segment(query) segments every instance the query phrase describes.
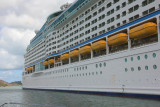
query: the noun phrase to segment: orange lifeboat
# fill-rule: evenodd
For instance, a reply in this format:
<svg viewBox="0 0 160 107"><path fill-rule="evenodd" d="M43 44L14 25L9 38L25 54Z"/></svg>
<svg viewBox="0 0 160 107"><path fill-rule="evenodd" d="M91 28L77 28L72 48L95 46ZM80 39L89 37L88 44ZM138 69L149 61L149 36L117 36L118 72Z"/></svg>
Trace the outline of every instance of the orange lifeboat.
<svg viewBox="0 0 160 107"><path fill-rule="evenodd" d="M61 59L62 58L58 58L57 57L56 62L59 62Z"/></svg>
<svg viewBox="0 0 160 107"><path fill-rule="evenodd" d="M101 50L106 49L106 41L105 40L101 40L97 42L96 42L91 45L91 47L93 51L97 50Z"/></svg>
<svg viewBox="0 0 160 107"><path fill-rule="evenodd" d="M69 55L71 57L75 57L79 56L79 50L74 50L70 52Z"/></svg>
<svg viewBox="0 0 160 107"><path fill-rule="evenodd" d="M50 64L54 64L54 59L51 59L47 62Z"/></svg>
<svg viewBox="0 0 160 107"><path fill-rule="evenodd" d="M61 60L68 60L69 58L69 54L65 54L61 55Z"/></svg>
<svg viewBox="0 0 160 107"><path fill-rule="evenodd" d="M130 38L136 40L144 38L155 35L156 33L157 35L157 27L156 23L151 22L147 22L147 23L140 25L131 29L130 28L129 34Z"/></svg>
<svg viewBox="0 0 160 107"><path fill-rule="evenodd" d="M44 67L45 66L48 66L50 64L48 63L50 62L47 61L43 62Z"/></svg>
<svg viewBox="0 0 160 107"><path fill-rule="evenodd" d="M85 46L79 49L79 53L83 55L86 54L90 54L91 52L91 46Z"/></svg>
<svg viewBox="0 0 160 107"><path fill-rule="evenodd" d="M108 38L107 40L107 44L110 46L116 46L124 44L128 42L128 37L126 33L120 33L115 35L114 35Z"/></svg>

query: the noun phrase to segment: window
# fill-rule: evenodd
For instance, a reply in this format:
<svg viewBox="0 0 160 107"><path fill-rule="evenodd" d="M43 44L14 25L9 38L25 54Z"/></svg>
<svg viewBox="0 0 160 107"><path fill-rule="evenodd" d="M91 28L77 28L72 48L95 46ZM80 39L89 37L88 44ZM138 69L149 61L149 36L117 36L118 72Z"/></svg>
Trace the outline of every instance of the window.
<svg viewBox="0 0 160 107"><path fill-rule="evenodd" d="M111 14L109 10L107 13L107 17L108 16Z"/></svg>
<svg viewBox="0 0 160 107"><path fill-rule="evenodd" d="M117 12L120 8L120 6L117 6L116 8Z"/></svg>
<svg viewBox="0 0 160 107"><path fill-rule="evenodd" d="M129 17L129 21L133 21L134 19L132 16L130 19Z"/></svg>
<svg viewBox="0 0 160 107"><path fill-rule="evenodd" d="M148 70L148 66L145 66L145 70Z"/></svg>
<svg viewBox="0 0 160 107"><path fill-rule="evenodd" d="M153 65L153 68L156 69L157 69L157 65Z"/></svg>
<svg viewBox="0 0 160 107"><path fill-rule="evenodd" d="M137 59L140 60L140 56L137 56Z"/></svg>
<svg viewBox="0 0 160 107"><path fill-rule="evenodd" d="M112 9L111 12L112 15L114 13L114 9Z"/></svg>
<svg viewBox="0 0 160 107"><path fill-rule="evenodd" d="M135 7L134 5L134 11L138 10L139 6L140 5L136 5Z"/></svg>
<svg viewBox="0 0 160 107"><path fill-rule="evenodd" d="M132 66L131 69L132 73L134 70L134 68Z"/></svg>
<svg viewBox="0 0 160 107"><path fill-rule="evenodd" d="M143 56L146 58L144 59L148 59L148 55Z"/></svg>
<svg viewBox="0 0 160 107"><path fill-rule="evenodd" d="M120 23L119 24L118 22L117 27L120 27Z"/></svg>
<svg viewBox="0 0 160 107"><path fill-rule="evenodd" d="M146 6L147 4L147 0L146 0L142 2L142 6Z"/></svg>
<svg viewBox="0 0 160 107"><path fill-rule="evenodd" d="M114 17L112 17L111 20L112 23L114 21Z"/></svg>
<svg viewBox="0 0 160 107"><path fill-rule="evenodd" d="M122 8L126 6L126 2L123 2L122 4Z"/></svg>
<svg viewBox="0 0 160 107"><path fill-rule="evenodd" d="M129 13L132 13L133 11L133 7L129 9Z"/></svg>
<svg viewBox="0 0 160 107"><path fill-rule="evenodd" d="M139 14L137 15L136 16L135 14L134 19L138 19L139 18Z"/></svg>
<svg viewBox="0 0 160 107"><path fill-rule="evenodd" d="M128 22L125 20L124 19L123 24L126 24Z"/></svg>
<svg viewBox="0 0 160 107"><path fill-rule="evenodd" d="M138 67L138 71L142 70L141 69L141 67Z"/></svg>
<svg viewBox="0 0 160 107"><path fill-rule="evenodd" d="M153 58L156 58L156 53L154 53L152 54Z"/></svg>
<svg viewBox="0 0 160 107"><path fill-rule="evenodd" d="M120 14L119 13L116 17L116 19L119 19L120 18Z"/></svg>
<svg viewBox="0 0 160 107"><path fill-rule="evenodd" d="M147 10L142 13L143 15L144 16L148 14L148 10Z"/></svg>
<svg viewBox="0 0 160 107"><path fill-rule="evenodd" d="M111 2L107 4L107 8L108 8L113 4Z"/></svg>
<svg viewBox="0 0 160 107"><path fill-rule="evenodd" d="M122 11L122 16L125 16L126 15L126 11L124 11L123 13Z"/></svg>
<svg viewBox="0 0 160 107"><path fill-rule="evenodd" d="M114 0L114 4L115 3L119 2L119 0Z"/></svg>
<svg viewBox="0 0 160 107"><path fill-rule="evenodd" d="M151 13L155 11L155 7L149 9L149 13Z"/></svg>
<svg viewBox="0 0 160 107"><path fill-rule="evenodd" d="M128 0L128 4L132 3L137 0Z"/></svg>

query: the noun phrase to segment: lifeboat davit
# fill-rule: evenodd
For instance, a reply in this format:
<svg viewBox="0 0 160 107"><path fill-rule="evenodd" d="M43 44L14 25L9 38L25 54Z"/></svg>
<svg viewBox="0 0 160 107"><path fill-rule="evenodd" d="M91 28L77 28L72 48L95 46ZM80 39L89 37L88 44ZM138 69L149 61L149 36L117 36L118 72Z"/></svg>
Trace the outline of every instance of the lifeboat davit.
<svg viewBox="0 0 160 107"><path fill-rule="evenodd" d="M61 55L61 58L59 59L64 60L68 60L69 58L69 54L65 54Z"/></svg>
<svg viewBox="0 0 160 107"><path fill-rule="evenodd" d="M104 40L100 40L96 42L91 45L92 50L95 51L102 50L106 49L106 41Z"/></svg>
<svg viewBox="0 0 160 107"><path fill-rule="evenodd" d="M85 46L79 49L79 53L82 55L86 54L90 54L91 52L91 46Z"/></svg>
<svg viewBox="0 0 160 107"><path fill-rule="evenodd" d="M50 64L54 64L54 59L51 59L47 62Z"/></svg>
<svg viewBox="0 0 160 107"><path fill-rule="evenodd" d="M157 35L157 27L156 23L150 22L146 22L148 23L145 23L136 27L135 27L131 29L130 28L129 34L130 38L136 40L144 38L155 35L156 33Z"/></svg>
<svg viewBox="0 0 160 107"><path fill-rule="evenodd" d="M108 45L111 46L116 46L124 44L128 42L128 37L126 33L121 33L114 35L110 37L108 37L107 42Z"/></svg>
<svg viewBox="0 0 160 107"><path fill-rule="evenodd" d="M44 67L45 66L48 66L50 64L48 63L50 62L47 61L43 62Z"/></svg>
<svg viewBox="0 0 160 107"><path fill-rule="evenodd" d="M74 50L70 52L69 55L71 57L75 57L79 56L79 50Z"/></svg>

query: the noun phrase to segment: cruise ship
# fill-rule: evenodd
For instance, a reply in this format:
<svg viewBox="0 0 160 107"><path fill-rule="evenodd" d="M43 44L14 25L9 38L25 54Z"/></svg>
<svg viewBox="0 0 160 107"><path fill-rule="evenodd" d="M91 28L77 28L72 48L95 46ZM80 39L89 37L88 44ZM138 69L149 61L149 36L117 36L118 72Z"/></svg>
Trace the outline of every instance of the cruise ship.
<svg viewBox="0 0 160 107"><path fill-rule="evenodd" d="M77 0L70 4L68 3L61 6L59 10L49 15L46 21L39 31L37 31L35 37L30 42L26 50L23 74L22 81L23 85L23 89L44 90L49 90L65 92L69 92L93 94L100 94L107 95L149 98L160 99L160 22L160 4L159 0Z"/></svg>

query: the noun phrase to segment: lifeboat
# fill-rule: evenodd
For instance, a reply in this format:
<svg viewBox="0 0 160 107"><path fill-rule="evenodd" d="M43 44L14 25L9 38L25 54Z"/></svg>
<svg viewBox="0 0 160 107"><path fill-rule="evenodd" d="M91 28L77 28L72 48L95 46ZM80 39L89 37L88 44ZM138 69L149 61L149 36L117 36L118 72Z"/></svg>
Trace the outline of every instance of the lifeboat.
<svg viewBox="0 0 160 107"><path fill-rule="evenodd" d="M128 37L126 33L120 33L115 35L114 35L108 38L107 40L107 44L110 46L116 46L124 44L128 42Z"/></svg>
<svg viewBox="0 0 160 107"><path fill-rule="evenodd" d="M26 68L26 71L29 71L29 68Z"/></svg>
<svg viewBox="0 0 160 107"><path fill-rule="evenodd" d="M50 64L54 64L54 59L51 59L47 62Z"/></svg>
<svg viewBox="0 0 160 107"><path fill-rule="evenodd" d="M30 71L34 70L33 69L33 67L30 67Z"/></svg>
<svg viewBox="0 0 160 107"><path fill-rule="evenodd" d="M90 54L91 52L91 46L85 46L79 49L79 53L83 55L86 54Z"/></svg>
<svg viewBox="0 0 160 107"><path fill-rule="evenodd" d="M59 59L64 60L68 60L69 58L69 54L65 54L61 55L61 58Z"/></svg>
<svg viewBox="0 0 160 107"><path fill-rule="evenodd" d="M62 58L58 58L57 57L56 62L59 62L61 59Z"/></svg>
<svg viewBox="0 0 160 107"><path fill-rule="evenodd" d="M48 66L50 64L48 63L50 62L47 61L43 62L44 67L45 66Z"/></svg>
<svg viewBox="0 0 160 107"><path fill-rule="evenodd" d="M75 51L71 51L69 54L70 57L75 57L79 56L79 50L73 50Z"/></svg>
<svg viewBox="0 0 160 107"><path fill-rule="evenodd" d="M97 42L96 42L91 45L91 47L93 51L97 50L101 50L106 49L106 41L105 40L101 40Z"/></svg>
<svg viewBox="0 0 160 107"><path fill-rule="evenodd" d="M136 40L144 38L155 35L156 33L157 35L157 27L155 23L151 22L147 22L147 23L140 25L131 29L130 28L129 34L130 38Z"/></svg>

